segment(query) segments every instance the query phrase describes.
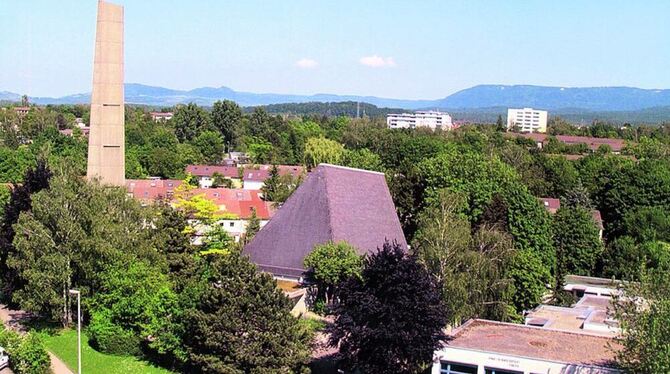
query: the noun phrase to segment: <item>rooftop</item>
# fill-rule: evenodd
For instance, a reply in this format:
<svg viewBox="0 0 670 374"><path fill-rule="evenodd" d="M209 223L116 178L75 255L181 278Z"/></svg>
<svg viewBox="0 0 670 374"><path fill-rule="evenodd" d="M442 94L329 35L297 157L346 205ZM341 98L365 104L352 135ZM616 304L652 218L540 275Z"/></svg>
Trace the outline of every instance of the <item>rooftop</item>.
<svg viewBox="0 0 670 374"><path fill-rule="evenodd" d="M218 173L225 177L230 178L239 178L238 168L234 166L212 165L187 165L186 169L186 173L198 177L212 177L214 173Z"/></svg>
<svg viewBox="0 0 670 374"><path fill-rule="evenodd" d="M294 278L300 278L306 270L303 264L304 257L311 252L315 245L333 241L346 241L358 249L360 255L370 252L382 246L385 240L396 241L406 249L407 245L383 174L369 171L325 164L321 164L312 171L267 224L256 235L244 250L261 269L279 276Z"/></svg>
<svg viewBox="0 0 670 374"><path fill-rule="evenodd" d="M591 150L596 151L602 145L606 145L610 146L613 152L620 152L625 146L625 140L612 138L601 138L580 136L562 135L553 135L560 142L567 144L586 144ZM511 133L510 136L519 136L539 142L546 142L552 135L538 133Z"/></svg>
<svg viewBox="0 0 670 374"><path fill-rule="evenodd" d="M447 343L446 347L469 349L485 352L491 352L521 357L532 358L564 363L608 367L613 365L615 354L614 350L618 350L622 347L612 338L581 333L562 331L530 326L475 319L469 321L453 331L451 340Z"/></svg>
<svg viewBox="0 0 670 374"><path fill-rule="evenodd" d="M565 331L584 332L605 336L615 336L619 331L619 324L611 317L610 310L610 306L612 301L611 297L586 295L577 303L571 307L563 307L547 305L541 305L527 314L525 323L529 325Z"/></svg>

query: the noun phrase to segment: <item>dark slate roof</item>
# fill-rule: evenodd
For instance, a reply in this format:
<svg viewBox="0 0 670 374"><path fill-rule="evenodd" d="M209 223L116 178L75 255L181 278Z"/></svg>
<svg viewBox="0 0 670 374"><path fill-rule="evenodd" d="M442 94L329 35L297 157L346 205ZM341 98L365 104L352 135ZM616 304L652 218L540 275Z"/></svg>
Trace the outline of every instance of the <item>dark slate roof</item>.
<svg viewBox="0 0 670 374"><path fill-rule="evenodd" d="M407 249L406 242L383 173L374 172L325 164L321 164L311 172L299 187L245 248L244 252L264 271L270 272L277 276L300 278L305 271L303 260L311 251L315 245L331 241L345 241L357 248L360 255L373 251L382 246L385 240L396 241Z"/></svg>

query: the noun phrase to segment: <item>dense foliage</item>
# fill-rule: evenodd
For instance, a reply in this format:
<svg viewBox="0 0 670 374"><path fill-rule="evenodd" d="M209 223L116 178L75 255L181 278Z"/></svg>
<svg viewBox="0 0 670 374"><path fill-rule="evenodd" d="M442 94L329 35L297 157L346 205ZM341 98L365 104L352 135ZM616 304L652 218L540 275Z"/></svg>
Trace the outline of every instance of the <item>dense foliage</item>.
<svg viewBox="0 0 670 374"><path fill-rule="evenodd" d="M333 113L350 113L356 103L329 106L303 104L304 110L316 114L272 115L276 107L243 109L233 102L222 101L207 109L193 104L161 109L175 112L172 120L153 122L147 108L126 106L126 177L131 178L159 177L183 179L186 164L222 162L228 151L245 151L254 163L303 165L309 168L323 162L384 172L407 242L412 243L410 255L432 278L446 315L436 324L452 324L476 317L516 322L552 288L558 292L567 273L646 281L650 270L667 269L670 259L670 126L617 126L601 122L578 128L554 116L549 123L549 133L625 139L623 156L604 148L592 151L583 145L565 145L552 137L542 150L532 141L503 133L502 117L497 125L467 125L453 131L387 130L383 118L364 116L360 118L334 117ZM280 294L270 292L272 281L259 276L239 255L238 245L220 228L208 231L186 219L191 216L210 224L218 207L185 184L177 193L176 209L165 203L146 207L127 198L125 191L84 182L87 140L76 122L89 122L87 106L32 106L27 116L18 115L12 110L0 111L0 274L3 301L12 302L43 317L69 324L72 317L68 288L80 288L93 339L101 350L147 355L176 370L230 372L303 370L306 359L306 338L294 323ZM262 192L265 198L280 206L302 181L273 168ZM255 346L264 349L263 357L278 357L276 362L263 361L245 348L228 346L242 338L229 334L218 335L208 324L225 324L226 331L242 330ZM424 353L405 352L392 341L385 351L365 352L364 357L386 360L385 354L414 358L397 360L407 368L425 359ZM280 338L261 333L266 326L239 318L245 308L262 304L258 300L271 304L257 311ZM332 286L349 275L335 259L322 281ZM541 197L559 198L562 208L551 214L537 199ZM604 237L600 239L591 212L599 209L604 221ZM346 349L349 365L362 368L369 363ZM216 279L224 279L240 289L219 288ZM252 219L246 242L261 225ZM231 186L231 180L217 176L216 185ZM351 277L361 288L372 280ZM199 230L202 246L191 245ZM194 340L191 331L201 331L203 340ZM638 357L653 353L635 348ZM342 303L339 314L352 313ZM58 132L72 129L72 137ZM258 287L253 290L239 280Z"/></svg>
<svg viewBox="0 0 670 374"><path fill-rule="evenodd" d="M318 245L304 258L304 264L310 271L308 278L315 283L319 291L325 298L326 305L330 302L337 286L347 278L360 276L362 264L362 259L356 252L355 248L345 242L340 242L334 243L330 242L324 244Z"/></svg>
<svg viewBox="0 0 670 374"><path fill-rule="evenodd" d="M46 374L51 373L51 361L47 351L40 337L32 333L22 335L11 330L7 330L4 325L0 324L0 347L3 347L10 356L10 368L17 374Z"/></svg>
<svg viewBox="0 0 670 374"><path fill-rule="evenodd" d="M626 296L632 296L632 299L624 299L622 303L616 304L617 311L617 317L621 322L623 330L623 336L618 340L624 347L617 353L617 360L622 368L631 373L667 373L670 366L670 331L668 327L670 323L670 274L666 268L644 274L640 283L633 283L628 286Z"/></svg>
<svg viewBox="0 0 670 374"><path fill-rule="evenodd" d="M441 295L439 283L414 256L408 255L399 245L386 243L375 253L365 258L361 277L351 277L339 289L333 311L336 320L330 330L331 334L330 341L331 345L338 346L342 367L348 370L359 370L364 373L386 373L391 366L394 373L418 373L430 363L434 351L444 336L441 328L447 324L447 317Z"/></svg>
<svg viewBox="0 0 670 374"><path fill-rule="evenodd" d="M254 265L237 251L233 251L228 255L215 258L203 274L204 287L194 306L185 312L185 328L184 345L188 353L191 365L199 372L210 373L302 373L308 371L306 367L310 355L308 347L310 336L298 323L297 319L289 314L288 301L270 275L258 273Z"/></svg>

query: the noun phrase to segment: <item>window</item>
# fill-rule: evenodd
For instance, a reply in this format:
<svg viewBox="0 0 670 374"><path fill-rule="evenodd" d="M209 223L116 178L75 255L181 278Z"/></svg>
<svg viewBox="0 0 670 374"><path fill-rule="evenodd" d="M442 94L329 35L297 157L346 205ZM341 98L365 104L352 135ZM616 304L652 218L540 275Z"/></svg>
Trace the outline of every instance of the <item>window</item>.
<svg viewBox="0 0 670 374"><path fill-rule="evenodd" d="M234 222L230 222L229 225L230 227L234 227Z"/></svg>
<svg viewBox="0 0 670 374"><path fill-rule="evenodd" d="M486 367L485 370L485 374L523 374L523 372L521 371L515 371L499 369Z"/></svg>
<svg viewBox="0 0 670 374"><path fill-rule="evenodd" d="M451 362L446 362L441 362L440 374L477 374L477 365L470 365Z"/></svg>

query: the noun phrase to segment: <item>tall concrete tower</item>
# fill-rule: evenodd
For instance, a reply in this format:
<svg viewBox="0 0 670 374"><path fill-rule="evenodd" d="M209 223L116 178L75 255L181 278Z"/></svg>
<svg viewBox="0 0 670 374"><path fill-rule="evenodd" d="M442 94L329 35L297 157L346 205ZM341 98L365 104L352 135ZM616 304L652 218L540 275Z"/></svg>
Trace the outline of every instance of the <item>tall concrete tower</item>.
<svg viewBox="0 0 670 374"><path fill-rule="evenodd" d="M88 180L98 178L103 185L125 186L125 152L124 129L124 35L124 7L99 0L98 5L92 92L91 101L90 126L88 154L87 176Z"/></svg>

